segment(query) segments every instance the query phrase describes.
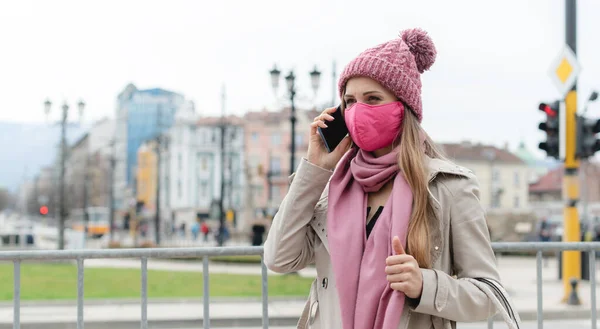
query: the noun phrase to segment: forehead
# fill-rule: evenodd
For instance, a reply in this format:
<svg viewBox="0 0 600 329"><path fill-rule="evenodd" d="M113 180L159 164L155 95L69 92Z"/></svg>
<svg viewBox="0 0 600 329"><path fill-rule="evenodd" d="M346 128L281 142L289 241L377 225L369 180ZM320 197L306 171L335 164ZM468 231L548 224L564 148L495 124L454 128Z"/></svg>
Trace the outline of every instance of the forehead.
<svg viewBox="0 0 600 329"><path fill-rule="evenodd" d="M386 91L384 87L376 81L370 78L366 77L354 77L349 79L346 85L346 95L354 95L366 91L380 91L384 92Z"/></svg>

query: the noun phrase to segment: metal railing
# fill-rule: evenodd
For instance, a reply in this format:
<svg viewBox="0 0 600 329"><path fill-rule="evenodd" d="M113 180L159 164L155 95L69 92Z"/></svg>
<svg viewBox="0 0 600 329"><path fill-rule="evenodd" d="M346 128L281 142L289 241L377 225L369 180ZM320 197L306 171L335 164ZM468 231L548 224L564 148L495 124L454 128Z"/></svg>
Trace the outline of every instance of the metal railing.
<svg viewBox="0 0 600 329"><path fill-rule="evenodd" d="M29 260L77 260L77 329L84 329L83 307L84 293L84 259L133 258L140 259L141 275L141 329L148 328L147 309L147 266L148 258L190 258L203 257L203 328L210 328L209 299L209 257L216 256L255 255L263 255L263 247L205 247L199 248L132 249L78 250L6 251L0 252L0 261L14 261L14 289L13 302L14 306L13 329L20 329L20 316L21 262ZM495 252L536 252L537 318L539 329L543 328L542 262L543 252L554 251L584 251L589 252L589 263L591 295L591 320L593 329L597 329L596 284L596 252L600 251L600 242L532 242L512 243L492 243ZM262 296L262 329L267 329L269 325L268 311L267 269L261 256ZM488 328L493 328L493 318L489 318L488 323Z"/></svg>
<svg viewBox="0 0 600 329"><path fill-rule="evenodd" d="M518 242L502 243L499 242L491 244L495 252L536 252L536 279L537 301L537 321L539 329L543 329L543 305L542 282L542 270L543 252L582 251L588 252L589 260L591 312L591 329L597 329L596 285L596 252L600 251L600 242ZM488 328L493 328L493 317L488 320Z"/></svg>
<svg viewBox="0 0 600 329"><path fill-rule="evenodd" d="M148 329L147 308L148 301L147 290L147 264L148 258L190 258L203 257L203 325L205 329L210 328L209 303L209 256L263 255L263 247L205 247L203 248L181 248L131 249L65 250L23 251L10 251L0 252L0 261L14 261L13 329L20 329L20 322L21 262L28 260L77 260L77 329L84 329L83 303L84 299L84 259L133 258L140 259L141 275L141 329ZM262 294L262 325L264 329L268 329L268 306L267 269L261 256Z"/></svg>

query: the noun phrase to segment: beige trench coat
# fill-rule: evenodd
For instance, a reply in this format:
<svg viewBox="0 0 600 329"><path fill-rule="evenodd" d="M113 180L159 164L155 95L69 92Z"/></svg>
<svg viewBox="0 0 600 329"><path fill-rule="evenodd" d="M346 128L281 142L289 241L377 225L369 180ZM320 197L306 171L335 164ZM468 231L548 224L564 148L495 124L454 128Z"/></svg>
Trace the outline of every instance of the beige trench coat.
<svg viewBox="0 0 600 329"><path fill-rule="evenodd" d="M400 323L400 329L455 328L455 322L481 321L500 312L511 328L518 328L519 319L501 285L483 209L479 201L479 189L477 179L471 171L444 160L427 158L430 197L433 201L436 217L430 218L431 236L431 252L433 263L432 269L421 269L423 277L423 290L419 305L406 304ZM313 283L305 309L299 321L299 328L311 328L332 329L341 328L340 310L327 239L327 184L333 172L311 164L303 158L296 173L290 177L291 186L275 217L265 245L264 258L269 269L283 273L298 271L310 264L316 264L317 278Z"/></svg>

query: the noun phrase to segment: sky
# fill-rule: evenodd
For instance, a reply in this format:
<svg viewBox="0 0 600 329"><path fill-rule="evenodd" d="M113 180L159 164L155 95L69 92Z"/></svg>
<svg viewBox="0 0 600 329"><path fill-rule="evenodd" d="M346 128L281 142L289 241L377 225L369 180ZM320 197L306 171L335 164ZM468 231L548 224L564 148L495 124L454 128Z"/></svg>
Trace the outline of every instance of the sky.
<svg viewBox="0 0 600 329"><path fill-rule="evenodd" d="M300 105L305 107L330 101L333 97L332 62L336 61L338 71L363 50L394 38L405 28L420 27L429 32L438 50L438 57L431 69L422 75L423 87L424 128L439 142L456 142L467 139L502 146L507 143L514 149L522 139L532 151L536 149L544 134L536 128L543 116L537 108L540 101L551 101L561 96L549 76L550 67L564 45L564 0L492 1L304 0L300 1L254 0L185 1L119 0L90 1L86 0L1 0L0 5L0 82L0 121L23 122L44 122L43 101L48 97L54 104L50 120L58 119L58 105L65 100L74 106L80 98L87 104L83 119L88 123L106 116L113 117L116 95L130 82L141 88L161 87L181 93L196 103L197 111L203 115L218 115L221 108L221 86L226 85L226 112L241 115L246 111L265 108L276 109L285 105L283 87L275 94L268 73L275 63L285 73L294 68L297 78ZM598 41L600 1L580 0L578 4L578 56L582 69L578 82L580 109L592 90L600 88L600 45ZM323 73L319 90L314 96L308 74L316 64ZM589 115L600 117L599 102L589 106ZM74 110L71 118L78 119Z"/></svg>

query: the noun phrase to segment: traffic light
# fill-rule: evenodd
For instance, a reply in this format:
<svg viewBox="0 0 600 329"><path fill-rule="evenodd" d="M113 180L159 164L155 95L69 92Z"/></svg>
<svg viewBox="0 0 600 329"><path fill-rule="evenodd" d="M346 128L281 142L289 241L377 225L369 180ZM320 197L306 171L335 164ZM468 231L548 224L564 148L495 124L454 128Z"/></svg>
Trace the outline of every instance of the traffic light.
<svg viewBox="0 0 600 329"><path fill-rule="evenodd" d="M47 206L41 206L39 210L40 215L45 216L49 213L49 210Z"/></svg>
<svg viewBox="0 0 600 329"><path fill-rule="evenodd" d="M559 160L560 154L560 122L559 118L560 110L560 101L556 101L551 103L540 103L539 110L543 111L546 116L546 120L540 123L538 128L546 133L546 140L539 144L539 149L540 149L546 152L548 157L553 157Z"/></svg>
<svg viewBox="0 0 600 329"><path fill-rule="evenodd" d="M596 134L600 133L600 119L588 119L582 116L577 116L577 135L576 156L581 159L592 157L596 152L600 151L600 140L596 138Z"/></svg>

